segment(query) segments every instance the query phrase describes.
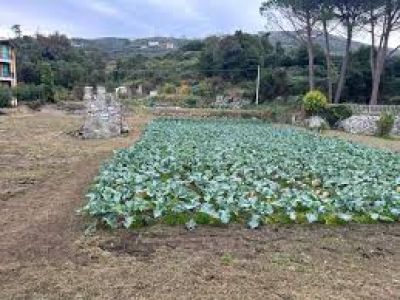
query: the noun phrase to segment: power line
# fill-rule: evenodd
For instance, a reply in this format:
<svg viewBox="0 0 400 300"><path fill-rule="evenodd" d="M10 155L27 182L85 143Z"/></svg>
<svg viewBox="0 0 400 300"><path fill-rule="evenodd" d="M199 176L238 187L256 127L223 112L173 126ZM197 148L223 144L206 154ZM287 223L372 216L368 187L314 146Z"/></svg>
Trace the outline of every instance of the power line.
<svg viewBox="0 0 400 300"><path fill-rule="evenodd" d="M139 69L131 68L132 71L139 72L171 72L171 70L180 71L202 72L235 72L252 71L257 72L259 68L245 68L227 69L181 69L177 68L173 69L174 68L162 70L158 69L159 70L151 69ZM114 72L118 72L118 70L114 70Z"/></svg>

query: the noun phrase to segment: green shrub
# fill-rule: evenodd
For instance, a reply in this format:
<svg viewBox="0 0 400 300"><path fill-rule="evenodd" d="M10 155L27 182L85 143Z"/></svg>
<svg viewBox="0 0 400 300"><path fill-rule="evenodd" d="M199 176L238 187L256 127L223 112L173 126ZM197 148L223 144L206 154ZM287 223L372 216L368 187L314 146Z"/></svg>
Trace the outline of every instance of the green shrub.
<svg viewBox="0 0 400 300"><path fill-rule="evenodd" d="M41 85L33 85L19 84L18 86L13 89L13 93L16 98L20 101L30 102L33 101L41 100L44 92L44 87Z"/></svg>
<svg viewBox="0 0 400 300"><path fill-rule="evenodd" d="M175 94L176 92L176 88L173 84L167 83L163 86L162 91L162 93L167 94Z"/></svg>
<svg viewBox="0 0 400 300"><path fill-rule="evenodd" d="M380 118L377 122L378 130L377 134L379 135L377 136L385 137L389 136L394 126L395 120L394 116L388 113L383 113L380 117Z"/></svg>
<svg viewBox="0 0 400 300"><path fill-rule="evenodd" d="M6 87L0 87L0 108L9 106L12 99L12 94L10 88Z"/></svg>
<svg viewBox="0 0 400 300"><path fill-rule="evenodd" d="M55 90L54 97L54 101L57 102L61 102L70 100L71 96L69 90L61 87Z"/></svg>
<svg viewBox="0 0 400 300"><path fill-rule="evenodd" d="M40 111L41 108L43 104L44 103L40 100L34 100L36 101L31 101L26 103L27 106L31 109L36 111Z"/></svg>
<svg viewBox="0 0 400 300"><path fill-rule="evenodd" d="M201 81L199 84L193 87L193 95L198 96L207 97L211 97L213 94L213 87L211 83L206 81Z"/></svg>
<svg viewBox="0 0 400 300"><path fill-rule="evenodd" d="M303 104L305 109L308 113L312 115L313 114L319 113L324 109L327 107L328 103L327 98L322 92L315 90L316 91L311 91L306 94L303 99Z"/></svg>
<svg viewBox="0 0 400 300"><path fill-rule="evenodd" d="M71 96L73 100L83 100L84 96L84 88L81 86L76 86L72 89Z"/></svg>
<svg viewBox="0 0 400 300"><path fill-rule="evenodd" d="M185 106L190 108L194 108L197 107L197 99L193 97L188 97L190 98L185 99Z"/></svg>
<svg viewBox="0 0 400 300"><path fill-rule="evenodd" d="M339 105L335 106L331 106L326 108L321 111L320 116L326 120L329 124L330 126L334 128L338 126L339 122L349 118L353 115L352 111L350 107L343 105Z"/></svg>

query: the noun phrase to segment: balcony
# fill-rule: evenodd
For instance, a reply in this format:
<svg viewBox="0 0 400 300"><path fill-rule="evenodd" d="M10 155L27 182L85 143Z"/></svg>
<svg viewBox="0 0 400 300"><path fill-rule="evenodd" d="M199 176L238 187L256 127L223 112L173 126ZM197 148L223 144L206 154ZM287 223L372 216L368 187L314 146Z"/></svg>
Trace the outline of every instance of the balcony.
<svg viewBox="0 0 400 300"><path fill-rule="evenodd" d="M14 79L14 74L9 72L0 72L0 81L10 81Z"/></svg>
<svg viewBox="0 0 400 300"><path fill-rule="evenodd" d="M0 62L3 62L10 63L12 59L11 60L11 56L5 55L0 55Z"/></svg>

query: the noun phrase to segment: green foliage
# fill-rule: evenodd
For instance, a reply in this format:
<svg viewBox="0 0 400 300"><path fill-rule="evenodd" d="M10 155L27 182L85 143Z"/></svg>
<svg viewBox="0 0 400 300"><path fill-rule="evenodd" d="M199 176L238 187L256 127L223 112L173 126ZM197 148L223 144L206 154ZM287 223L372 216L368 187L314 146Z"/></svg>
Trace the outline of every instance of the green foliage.
<svg viewBox="0 0 400 300"><path fill-rule="evenodd" d="M317 223L338 224L351 222L398 221L400 216L400 155L390 152L377 150L337 139L322 138L317 135L292 129L278 129L261 122L246 120L169 120L156 120L148 126L142 139L134 147L117 152L114 158L103 167L88 195L88 202L83 211L112 228L149 225L159 222L170 224L185 224L188 229L194 229L197 224L228 224L234 222L245 223L250 228L256 228L265 223Z"/></svg>
<svg viewBox="0 0 400 300"><path fill-rule="evenodd" d="M303 104L306 111L310 114L315 114L320 112L327 107L328 103L327 98L322 92L315 90L316 91L311 91L306 94L303 99Z"/></svg>
<svg viewBox="0 0 400 300"><path fill-rule="evenodd" d="M393 115L388 113L383 113L377 122L378 130L378 136L385 137L391 136L390 135L395 123L395 119Z"/></svg>
<svg viewBox="0 0 400 300"><path fill-rule="evenodd" d="M106 66L105 62L106 56L95 48L87 49L83 49L72 46L71 41L64 35L56 33L47 36L39 34L33 37L29 36L18 37L12 42L16 46L17 54L17 75L19 82L29 85L37 85L44 84L45 88L43 98L53 101L54 95L54 87L58 86L71 89L77 86L83 86L88 84L95 85L100 84L105 82L105 72Z"/></svg>
<svg viewBox="0 0 400 300"><path fill-rule="evenodd" d="M56 88L54 92L54 100L57 104L57 102L61 102L71 100L71 94L69 90L65 88Z"/></svg>
<svg viewBox="0 0 400 300"><path fill-rule="evenodd" d="M50 101L54 101L55 86L54 83L54 74L51 68L51 64L44 62L41 66L41 84L43 87L43 99L41 100Z"/></svg>
<svg viewBox="0 0 400 300"><path fill-rule="evenodd" d="M231 253L226 253L222 255L221 260L222 264L228 266L232 264L234 260L234 258Z"/></svg>
<svg viewBox="0 0 400 300"><path fill-rule="evenodd" d="M351 117L353 113L352 112L351 108L345 105L338 105L334 106L330 106L324 109L320 112L320 116L324 118L332 128L334 128L338 126L339 122L340 122Z"/></svg>
<svg viewBox="0 0 400 300"><path fill-rule="evenodd" d="M10 88L6 87L1 87L0 85L0 108L9 106L12 99L12 94Z"/></svg>
<svg viewBox="0 0 400 300"><path fill-rule="evenodd" d="M211 99L233 85L241 88L246 85L246 98L254 99L254 81L256 77L258 64L262 66L261 93L261 100L267 101L291 95L302 95L307 92L308 82L308 56L307 49L283 33L270 33L263 35L251 35L239 31L232 35L222 37L210 37L203 40L186 41L174 40L175 44L183 48L159 53L155 55L139 51L140 45L146 44L147 40L132 41L125 39L108 38L90 41L81 39L70 40L64 35L56 33L47 36L39 34L34 36L18 36L13 41L17 49L17 73L19 82L29 85L44 85L42 98L51 101L57 97L54 93L60 87L70 90L87 85L106 84L110 89L126 84L134 87L141 83L145 93L166 85L179 86L184 79L193 89L193 95ZM352 51L343 97L363 104L369 96L372 82L370 64L370 48L353 43L359 49ZM393 56L386 64L384 75L382 79L381 103L397 104L400 87L400 57ZM321 39L316 38L315 59L316 88L326 93L326 68L323 50L319 46ZM345 45L344 39L332 37L333 58L335 65L339 65ZM293 4L294 0L279 2Z"/></svg>
<svg viewBox="0 0 400 300"><path fill-rule="evenodd" d="M372 81L372 77L370 61L370 47L362 47L351 54L349 68L346 78L346 86L343 92L343 99L350 99L354 102L365 104L365 99L369 99L371 92ZM382 89L383 92L386 89Z"/></svg>
<svg viewBox="0 0 400 300"><path fill-rule="evenodd" d="M287 72L283 69L274 69L276 70L263 69L261 75L260 95L262 100L265 101L275 99L278 97L287 95L290 89L289 84L288 76Z"/></svg>
<svg viewBox="0 0 400 300"><path fill-rule="evenodd" d="M20 83L15 88L14 86L13 92L15 97L20 101L27 101L25 102L35 101L43 99L44 91L44 87L41 85L29 85Z"/></svg>
<svg viewBox="0 0 400 300"><path fill-rule="evenodd" d="M163 86L162 91L162 93L169 94L175 94L176 92L176 88L173 84L167 83Z"/></svg>
<svg viewBox="0 0 400 300"><path fill-rule="evenodd" d="M185 106L190 108L194 108L197 107L198 99L194 97L188 97L185 101Z"/></svg>
<svg viewBox="0 0 400 300"><path fill-rule="evenodd" d="M185 51L202 51L205 45L202 40L193 40L188 42L180 48L182 49L180 50Z"/></svg>
<svg viewBox="0 0 400 300"><path fill-rule="evenodd" d="M269 44L267 36L262 38L237 31L234 35L227 36L221 39L216 37L211 37L205 40L205 46L200 55L199 62L199 68L202 74L208 76L220 76L225 79L235 82L243 80L252 80L257 77L257 65L263 65L264 57L268 51L271 51L272 46Z"/></svg>
<svg viewBox="0 0 400 300"><path fill-rule="evenodd" d="M211 83L208 81L201 81L198 85L194 87L193 92L194 95L198 96L207 97L211 97L214 93L213 87Z"/></svg>

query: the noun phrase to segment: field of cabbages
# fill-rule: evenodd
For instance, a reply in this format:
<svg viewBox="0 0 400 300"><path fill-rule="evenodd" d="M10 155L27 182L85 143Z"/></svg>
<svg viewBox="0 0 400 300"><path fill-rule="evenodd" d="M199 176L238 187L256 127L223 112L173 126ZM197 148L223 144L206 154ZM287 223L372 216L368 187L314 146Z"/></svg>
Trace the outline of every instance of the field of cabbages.
<svg viewBox="0 0 400 300"><path fill-rule="evenodd" d="M277 223L319 223L328 224L390 222L398 221L400 217L400 155L395 153L350 143L342 140L323 137L312 133L294 129L277 128L259 121L207 120L178 120L167 119L153 121L145 131L141 140L131 148L117 152L113 158L105 164L88 195L89 200L83 211L99 222L113 228L135 228L158 223L185 225L190 230L202 224L219 225L233 223L240 223L254 229L266 224Z"/></svg>

